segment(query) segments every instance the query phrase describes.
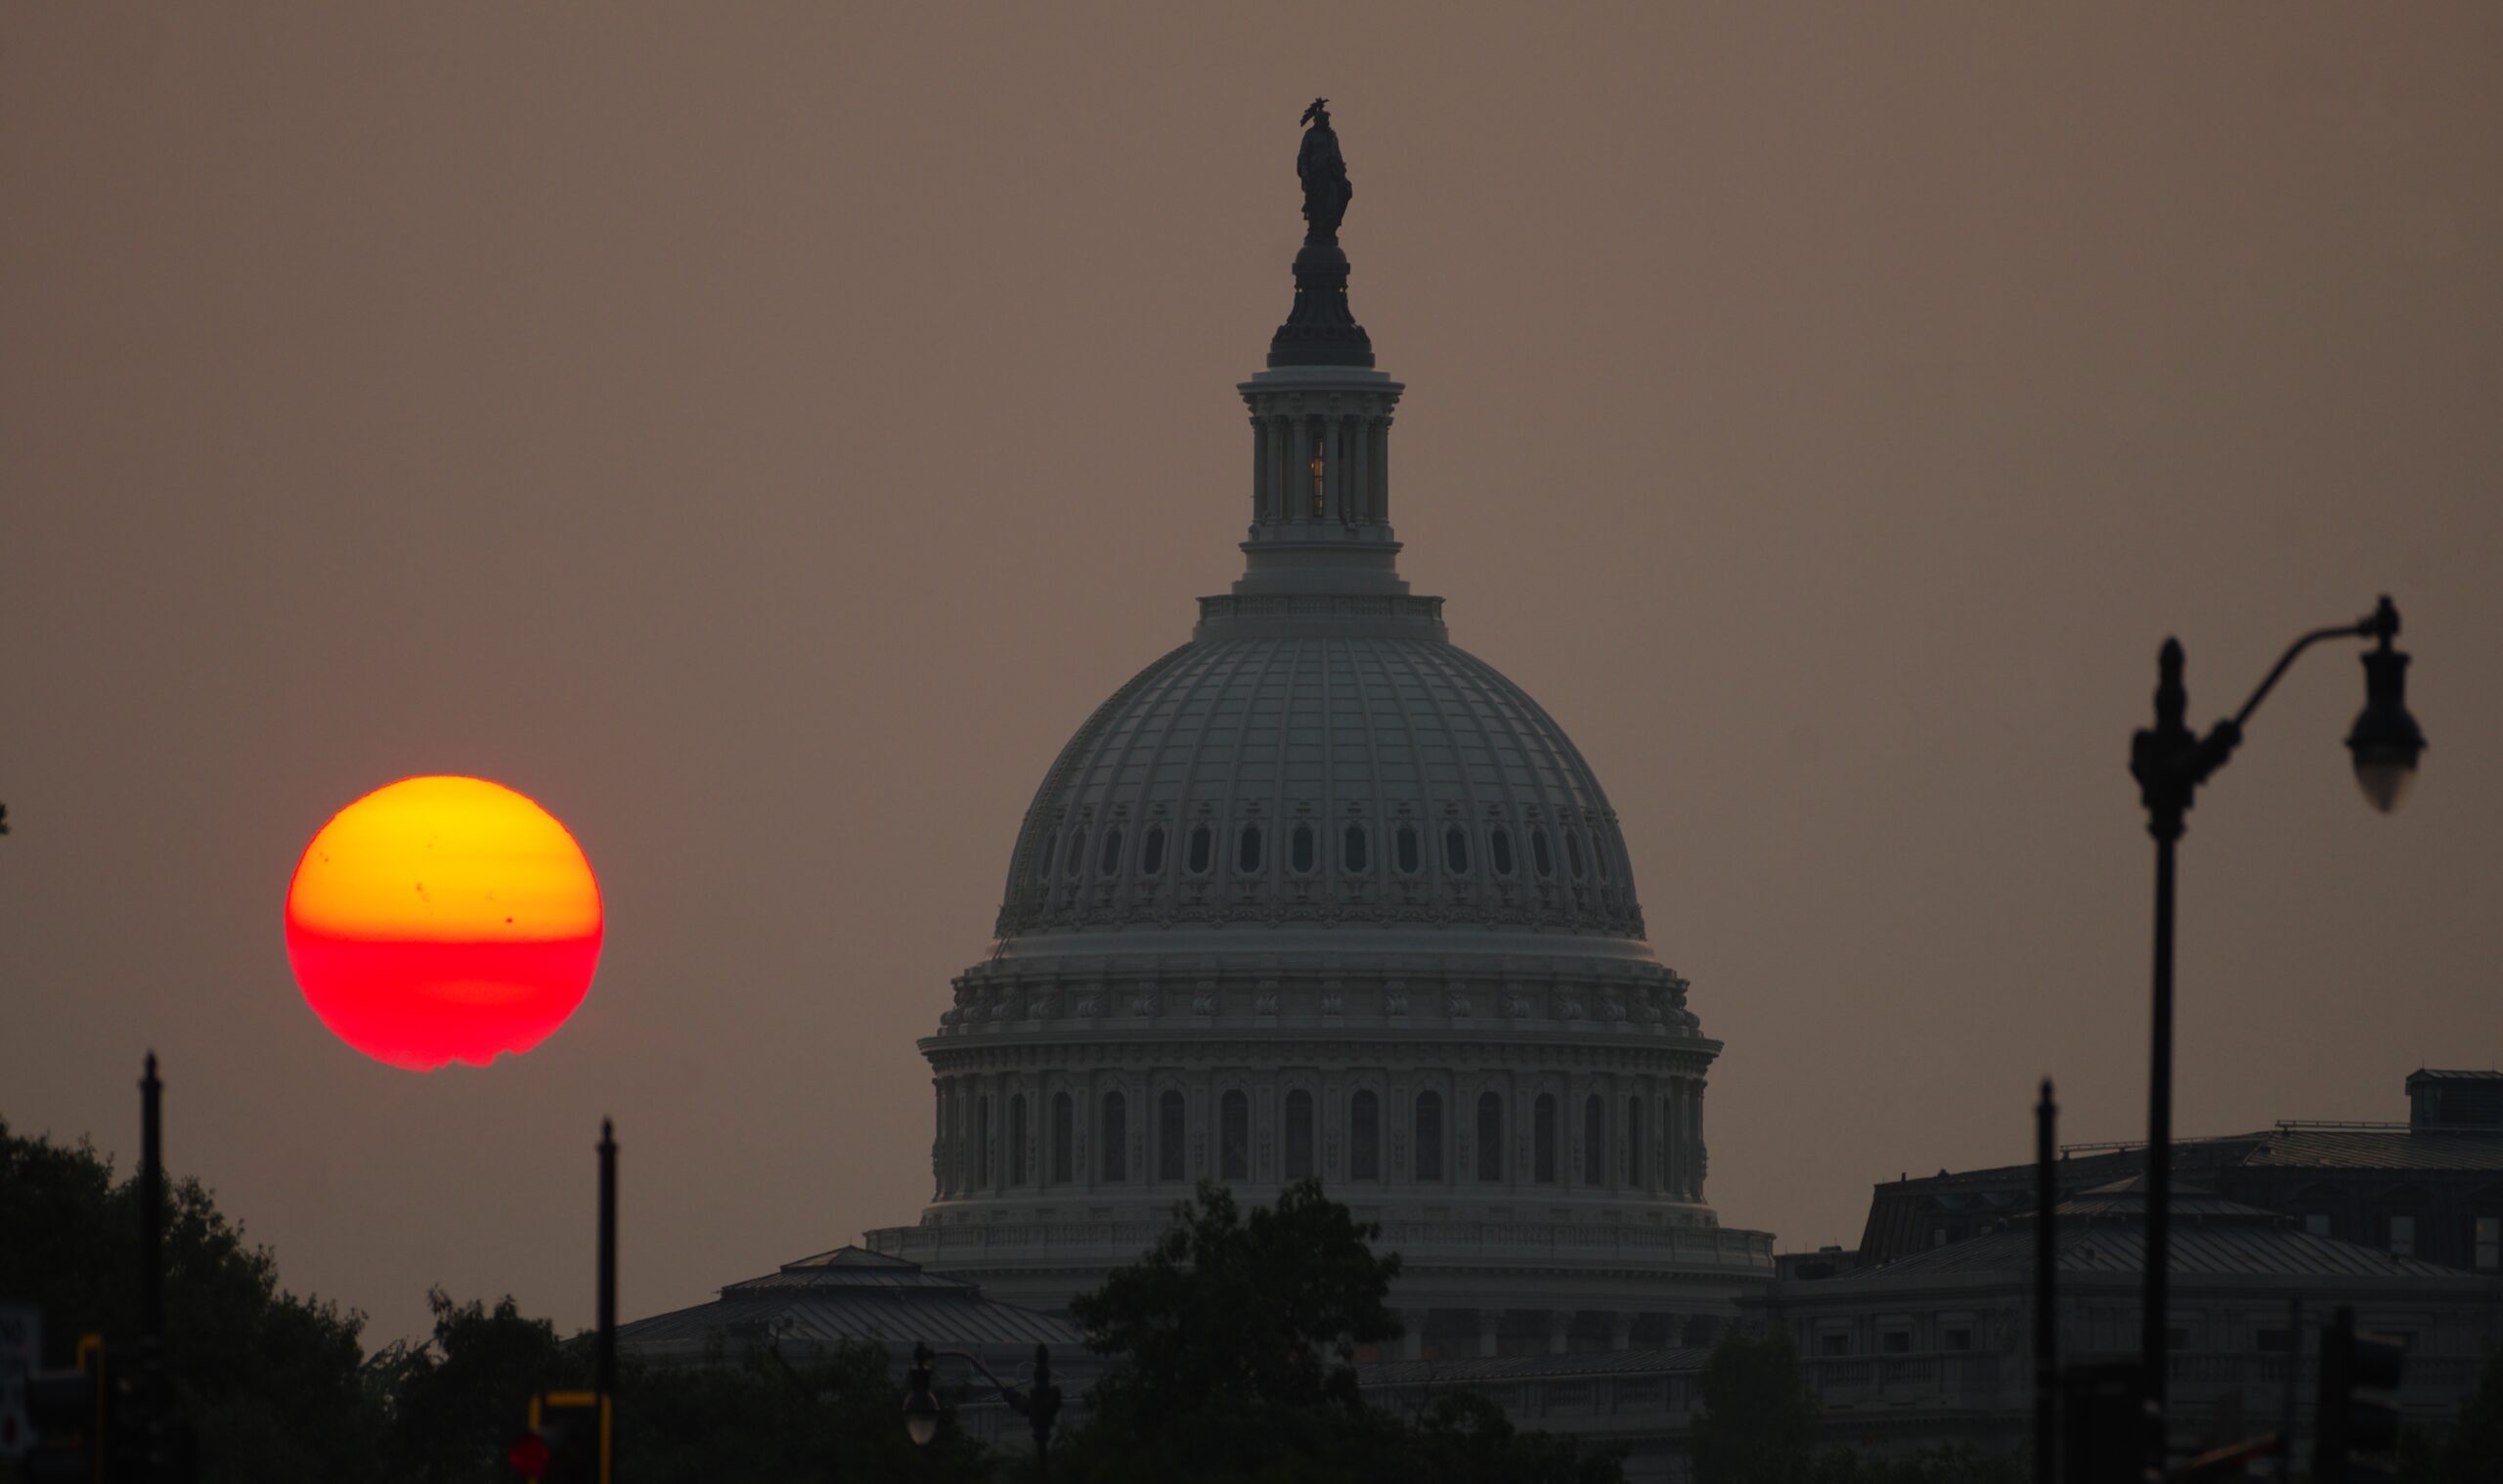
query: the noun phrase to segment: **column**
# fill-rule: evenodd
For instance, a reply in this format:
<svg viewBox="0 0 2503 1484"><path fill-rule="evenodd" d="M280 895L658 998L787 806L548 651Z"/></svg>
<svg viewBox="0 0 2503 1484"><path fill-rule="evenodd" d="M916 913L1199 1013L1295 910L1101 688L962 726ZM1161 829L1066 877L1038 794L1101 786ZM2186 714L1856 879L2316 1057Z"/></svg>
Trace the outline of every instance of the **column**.
<svg viewBox="0 0 2503 1484"><path fill-rule="evenodd" d="M1427 1329L1432 1311L1426 1309L1403 1309L1398 1312L1403 1331L1400 1345L1401 1358L1409 1360L1423 1360Z"/></svg>
<svg viewBox="0 0 2503 1484"><path fill-rule="evenodd" d="M1346 483L1342 433L1343 419L1336 415L1327 415L1321 421L1319 431L1320 445L1323 451L1325 495L1320 519L1335 525L1342 520L1350 494Z"/></svg>
<svg viewBox="0 0 2503 1484"><path fill-rule="evenodd" d="M1633 1317L1630 1313L1620 1311L1609 1314L1609 1349L1614 1351L1630 1350Z"/></svg>
<svg viewBox="0 0 2503 1484"><path fill-rule="evenodd" d="M1687 1162L1685 1154L1686 1120L1684 1111L1685 1078L1672 1077L1669 1081L1669 1095L1667 1101L1669 1115L1668 1127L1663 1130L1669 1158L1668 1175L1668 1194L1679 1199L1685 1199Z"/></svg>
<svg viewBox="0 0 2503 1484"><path fill-rule="evenodd" d="M1701 1078L1691 1078L1687 1083L1687 1158L1693 1162L1687 1166L1687 1190L1700 1202L1704 1197L1704 1168L1710 1160L1704 1155L1704 1085Z"/></svg>
<svg viewBox="0 0 2503 1484"><path fill-rule="evenodd" d="M1506 1311L1498 1309L1479 1309L1474 1312L1477 1335L1477 1355L1483 1359L1498 1356L1501 1327Z"/></svg>
<svg viewBox="0 0 2503 1484"><path fill-rule="evenodd" d="M1549 1349L1551 1354L1564 1354L1569 1350L1571 1326L1575 1316L1573 1311L1559 1310L1549 1312Z"/></svg>
<svg viewBox="0 0 2503 1484"><path fill-rule="evenodd" d="M1262 521L1273 524L1286 520L1284 493L1288 443L1284 419L1272 415L1262 418L1265 454L1262 493Z"/></svg>
<svg viewBox="0 0 2503 1484"><path fill-rule="evenodd" d="M1261 523L1265 508L1268 474L1268 439L1263 419L1255 415L1250 420L1253 435L1252 465L1252 522L1255 526Z"/></svg>
<svg viewBox="0 0 2503 1484"><path fill-rule="evenodd" d="M1373 519L1380 524L1388 524L1388 478L1387 431L1391 420L1387 415L1371 419L1371 457L1368 461L1372 490L1370 504Z"/></svg>
<svg viewBox="0 0 2503 1484"><path fill-rule="evenodd" d="M1344 522L1351 527L1372 523L1371 502L1369 418L1358 415L1345 420L1345 441L1348 451L1348 497Z"/></svg>

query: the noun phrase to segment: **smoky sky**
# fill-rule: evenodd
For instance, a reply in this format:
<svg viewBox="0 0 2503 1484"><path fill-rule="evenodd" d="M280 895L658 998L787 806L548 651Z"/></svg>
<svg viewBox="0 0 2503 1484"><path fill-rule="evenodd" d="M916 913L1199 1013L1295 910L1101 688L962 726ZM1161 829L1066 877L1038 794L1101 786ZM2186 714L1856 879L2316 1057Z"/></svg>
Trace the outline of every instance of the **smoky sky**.
<svg viewBox="0 0 2503 1484"><path fill-rule="evenodd" d="M2220 1134L2290 1117L2400 1118L2409 1069L2497 1065L2503 814L2503 13L2488 6L935 7L242 6L0 10L0 1117L131 1157L142 1053L165 1059L169 1156L276 1250L284 1283L370 1311L378 1340L419 1330L428 1284L590 1321L593 1142L611 1113L624 1149L623 1311L641 1316L916 1215L931 1187L926 1035L987 939L1019 816L1061 742L1237 574L1250 454L1236 393L1289 304L1297 113L1327 94L1352 171L1353 305L1405 395L1391 459L1405 576L1572 733L1622 815L1653 943L1724 1051L1708 1098L1713 1205L1790 1247L1856 1241L1873 1180L2028 1156L2035 1081L2058 1078L2071 1140L2127 1139L2142 1128L2151 851L2124 764L2168 633L2187 645L2194 719L2230 712L2295 633L2398 600L2430 754L2406 809L2371 814L2338 745L2363 692L2351 645L2306 656L2198 804L2182 852L2178 1129ZM601 876L610 928L599 979L575 1022L522 1062L412 1076L335 1043L291 987L280 927L286 873L329 813L388 779L476 772L534 795L573 828Z"/></svg>

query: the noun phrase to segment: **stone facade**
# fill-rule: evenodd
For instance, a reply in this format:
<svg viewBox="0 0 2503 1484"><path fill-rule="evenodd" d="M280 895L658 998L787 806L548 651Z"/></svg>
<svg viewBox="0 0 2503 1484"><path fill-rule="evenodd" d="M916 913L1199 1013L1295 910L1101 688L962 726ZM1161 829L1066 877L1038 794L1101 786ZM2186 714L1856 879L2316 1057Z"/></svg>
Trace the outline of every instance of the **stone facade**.
<svg viewBox="0 0 2503 1484"><path fill-rule="evenodd" d="M992 954L964 972L923 1051L934 1071L933 1197L918 1225L869 1233L874 1248L977 1281L1000 1298L1053 1309L1145 1250L1198 1180L1218 1180L1256 1204L1307 1175L1372 1221L1407 1266L1394 1299L1410 1317L1406 1358L1527 1356L1700 1342L1773 1275L1770 1237L1723 1228L1707 1200L1703 1099L1720 1043L1704 1035L1686 983L1647 946L1626 841L1597 778L1561 727L1508 677L1450 642L1442 599L1409 592L1391 525L1390 428L1403 386L1367 364L1296 366L1278 356L1239 389L1252 417L1251 502L1241 580L1201 603L1190 640L1151 662L1089 716L1045 773L1012 850Z"/></svg>

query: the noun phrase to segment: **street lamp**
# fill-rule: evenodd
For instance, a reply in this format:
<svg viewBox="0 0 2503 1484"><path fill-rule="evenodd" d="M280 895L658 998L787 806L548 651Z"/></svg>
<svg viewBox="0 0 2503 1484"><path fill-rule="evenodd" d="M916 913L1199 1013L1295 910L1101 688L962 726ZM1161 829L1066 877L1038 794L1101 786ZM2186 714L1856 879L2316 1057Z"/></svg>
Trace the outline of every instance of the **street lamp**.
<svg viewBox="0 0 2503 1484"><path fill-rule="evenodd" d="M941 1411L932 1386L934 1362L943 1356L964 1361L992 1385L1007 1406L1029 1419L1036 1446L1038 1475L1047 1474L1049 1444L1063 1397L1051 1379L1048 1346L1039 1343L1035 1346L1033 1379L1032 1390L1021 1390L1000 1380L974 1355L959 1351L935 1351L917 1341L908 1373L903 1410L908 1435L916 1446L927 1446L936 1435Z"/></svg>
<svg viewBox="0 0 2503 1484"><path fill-rule="evenodd" d="M2165 1446L2164 1416L2169 1348L2167 1276L2169 1223L2175 850L2195 790L2229 760L2251 716L2300 652L2326 638L2356 637L2379 641L2364 657L2368 698L2347 740L2359 785L2372 805L2386 813L2395 807L2413 777L2426 741L2404 703L2405 655L2391 647L2400 619L2387 594L2371 615L2356 623L2312 631L2293 643L2236 715L2200 737L2184 723L2183 653L2177 640L2168 639L2160 652L2155 725L2133 736L2130 762L2157 848L2155 923L2141 1365L2154 1461L2161 1467Z"/></svg>

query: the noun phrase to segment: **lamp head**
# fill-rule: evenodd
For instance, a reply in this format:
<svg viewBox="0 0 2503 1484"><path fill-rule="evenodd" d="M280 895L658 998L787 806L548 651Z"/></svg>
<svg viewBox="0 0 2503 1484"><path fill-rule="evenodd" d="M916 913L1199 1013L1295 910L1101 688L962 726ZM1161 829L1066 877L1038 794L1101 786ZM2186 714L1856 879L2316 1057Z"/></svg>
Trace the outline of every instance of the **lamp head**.
<svg viewBox="0 0 2503 1484"><path fill-rule="evenodd" d="M903 1412L910 1440L917 1446L926 1446L935 1438L942 1411L932 1389L932 1353L925 1344L916 1344L912 1366L908 1369Z"/></svg>
<svg viewBox="0 0 2503 1484"><path fill-rule="evenodd" d="M2391 642L2398 627L2394 608L2385 596L2372 624L2379 643L2361 657L2367 679L2367 699L2347 739L2359 786L2370 803L2383 813L2392 812L2403 799L2413 781L2426 742L2417 722L2405 706L2404 690L2409 656L2393 649Z"/></svg>

